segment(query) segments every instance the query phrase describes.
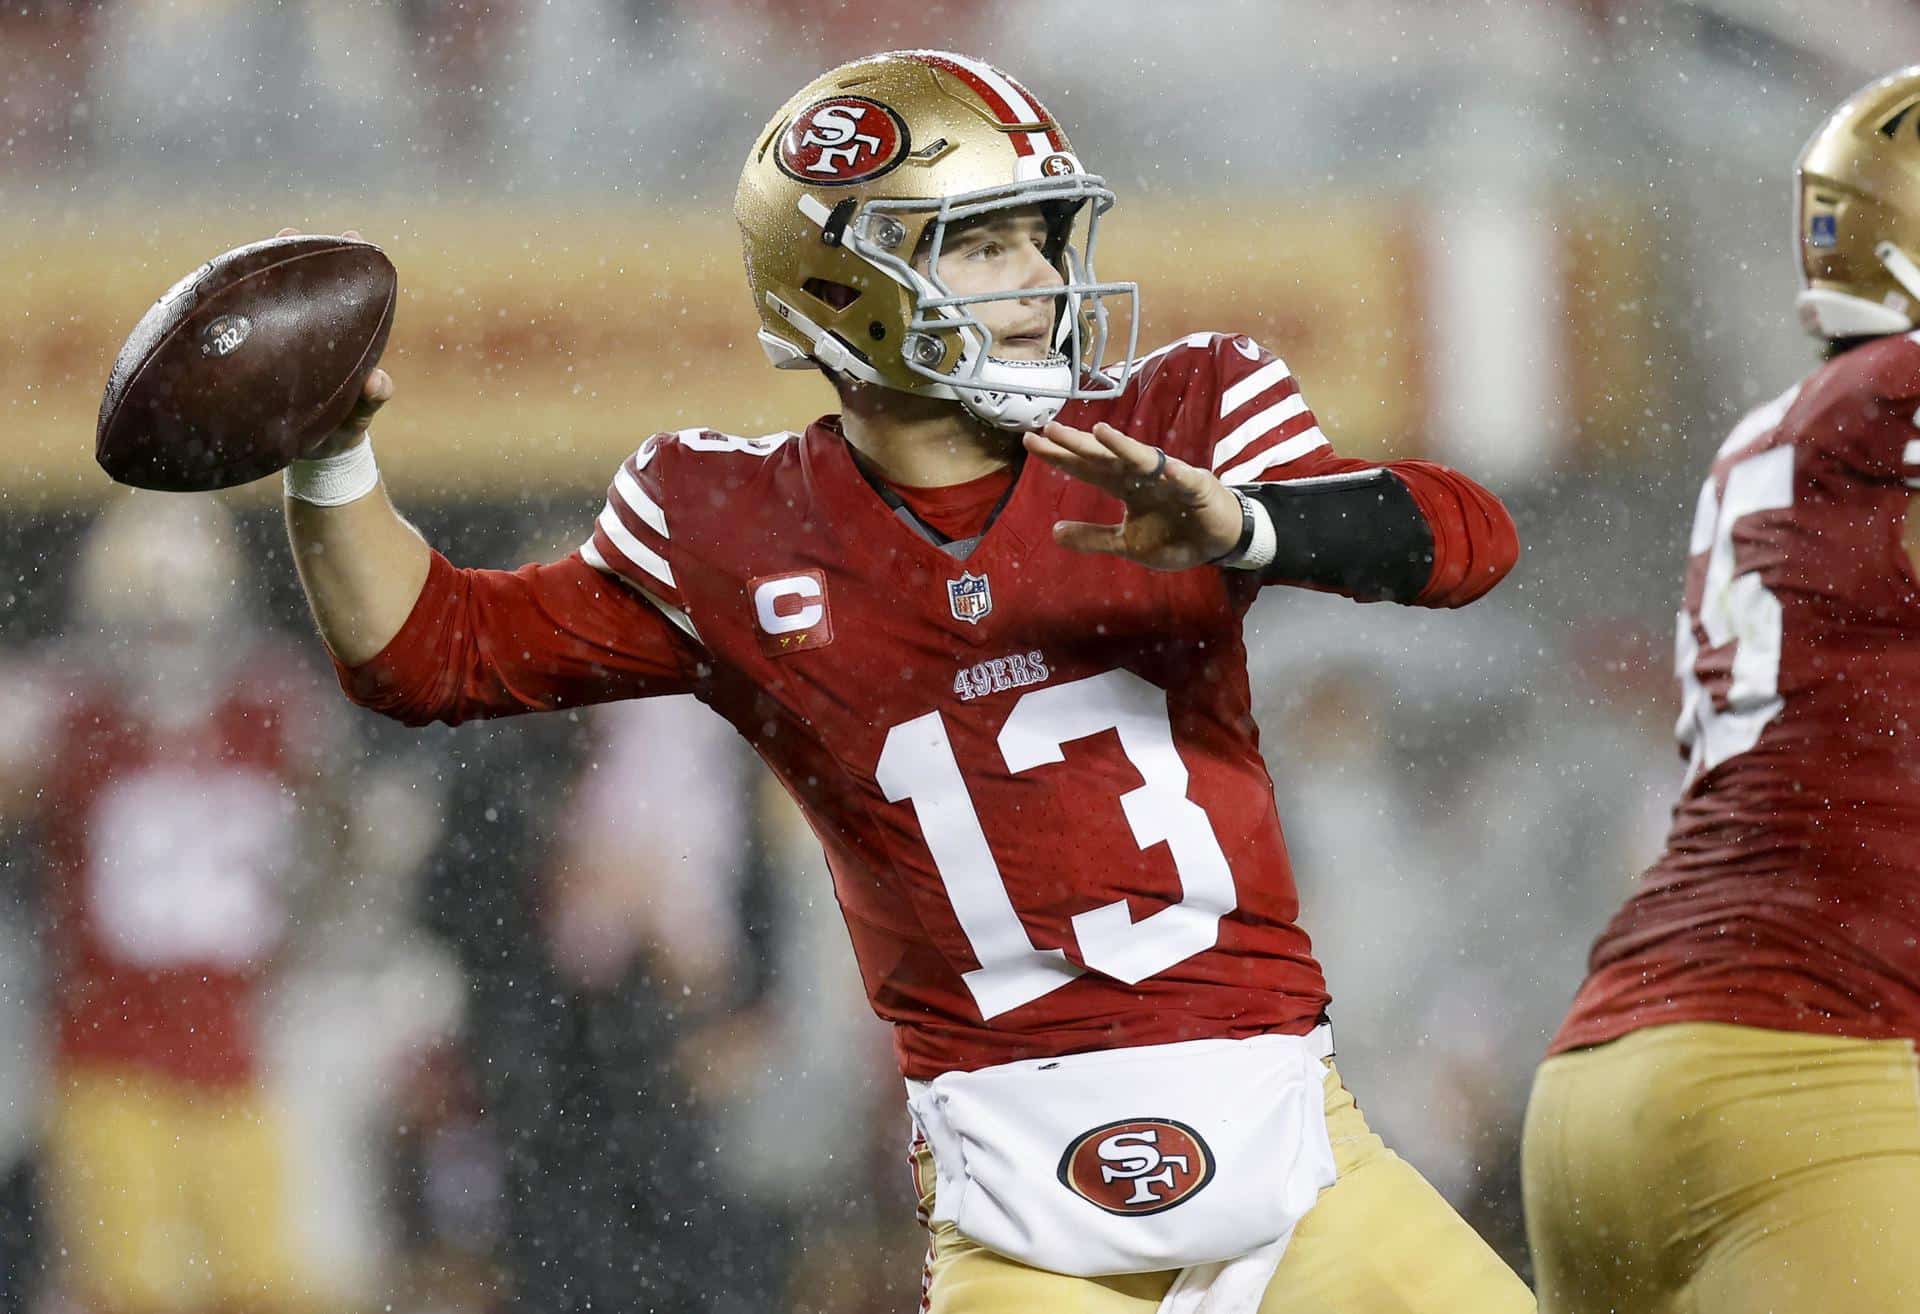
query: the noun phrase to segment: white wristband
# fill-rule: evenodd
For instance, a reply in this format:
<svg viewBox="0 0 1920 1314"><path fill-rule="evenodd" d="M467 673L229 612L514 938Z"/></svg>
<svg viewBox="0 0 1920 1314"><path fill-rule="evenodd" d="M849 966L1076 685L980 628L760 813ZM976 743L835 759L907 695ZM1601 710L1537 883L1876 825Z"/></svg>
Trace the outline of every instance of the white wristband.
<svg viewBox="0 0 1920 1314"><path fill-rule="evenodd" d="M287 497L323 507L346 505L365 496L378 486L379 476L369 436L346 451L334 456L309 460L296 460L284 471L284 490Z"/></svg>
<svg viewBox="0 0 1920 1314"><path fill-rule="evenodd" d="M1250 496L1238 488L1231 488L1253 525L1253 534L1244 553L1222 560L1218 564L1228 569L1249 570L1260 570L1272 563L1277 554L1277 533L1269 510L1261 500Z"/></svg>

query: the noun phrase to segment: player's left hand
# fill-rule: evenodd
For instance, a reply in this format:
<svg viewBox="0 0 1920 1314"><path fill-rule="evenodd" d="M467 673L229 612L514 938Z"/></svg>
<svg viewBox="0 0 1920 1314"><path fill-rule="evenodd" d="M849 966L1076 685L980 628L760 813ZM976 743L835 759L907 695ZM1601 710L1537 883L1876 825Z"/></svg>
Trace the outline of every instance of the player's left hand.
<svg viewBox="0 0 1920 1314"><path fill-rule="evenodd" d="M1233 549L1242 533L1242 513L1238 498L1211 473L1165 454L1161 449L1139 442L1110 425L1098 423L1088 432L1056 421L1024 436L1025 450L1057 468L1123 500L1127 510L1121 523L1110 525L1060 520L1052 527L1056 542L1076 550L1124 557L1154 569L1179 570L1209 562Z"/></svg>
<svg viewBox="0 0 1920 1314"><path fill-rule="evenodd" d="M385 370L375 367L367 376L362 386L361 399L340 427L312 447L306 454L310 460L339 455L364 441L375 414L394 396L394 382ZM276 233L276 237L298 236L301 230L285 226ZM354 240L363 240L358 230L348 229L341 236Z"/></svg>

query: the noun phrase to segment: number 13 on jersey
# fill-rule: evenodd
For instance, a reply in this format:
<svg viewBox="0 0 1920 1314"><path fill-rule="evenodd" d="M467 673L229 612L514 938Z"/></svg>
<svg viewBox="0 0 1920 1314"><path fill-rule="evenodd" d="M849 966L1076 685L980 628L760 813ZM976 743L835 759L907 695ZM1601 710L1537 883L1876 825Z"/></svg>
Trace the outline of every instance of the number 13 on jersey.
<svg viewBox="0 0 1920 1314"><path fill-rule="evenodd" d="M1070 919L1085 966L1132 985L1214 946L1220 919L1238 905L1233 876L1206 811L1187 797L1188 772L1175 747L1164 691L1129 671L1116 670L1024 694L1014 705L997 738L1007 771L1013 774L1064 761L1064 745L1111 729L1144 783L1118 797L1134 843L1142 850L1166 842L1181 886L1181 899L1135 922L1123 898L1083 911ZM1015 909L938 710L891 727L874 773L889 802L911 803L951 906L979 966L962 976L984 1018L992 1018L1062 987L1083 971L1059 949L1037 948ZM1062 854L1112 843L1115 836L1059 835Z"/></svg>

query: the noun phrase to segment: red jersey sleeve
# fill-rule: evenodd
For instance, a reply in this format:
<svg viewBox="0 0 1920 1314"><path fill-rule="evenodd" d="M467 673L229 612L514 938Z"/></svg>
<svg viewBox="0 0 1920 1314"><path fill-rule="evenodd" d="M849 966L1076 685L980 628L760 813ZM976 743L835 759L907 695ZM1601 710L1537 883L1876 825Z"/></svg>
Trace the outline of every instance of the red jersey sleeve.
<svg viewBox="0 0 1920 1314"><path fill-rule="evenodd" d="M1244 336L1215 334L1186 339L1168 354L1162 368L1185 374L1172 422L1160 427L1171 432L1173 454L1208 469L1228 485L1311 479L1384 468L1407 488L1433 539L1433 564L1426 585L1410 600L1413 605L1457 608L1490 591L1516 564L1519 547L1515 524L1499 499L1476 482L1445 466L1418 460L1379 462L1339 456L1323 432L1286 362Z"/></svg>
<svg viewBox="0 0 1920 1314"><path fill-rule="evenodd" d="M406 623L380 654L357 668L336 667L342 687L354 702L407 724L448 723L654 695L694 692L705 674L702 649L650 600L576 554L554 563L508 571L455 568L436 551L426 583Z"/></svg>
<svg viewBox="0 0 1920 1314"><path fill-rule="evenodd" d="M676 446L684 435L655 434L622 464L609 488L605 504L587 541L580 547L580 555L589 564L639 590L685 633L694 635L685 597L673 569L674 550L666 512L665 462L657 460L666 448Z"/></svg>

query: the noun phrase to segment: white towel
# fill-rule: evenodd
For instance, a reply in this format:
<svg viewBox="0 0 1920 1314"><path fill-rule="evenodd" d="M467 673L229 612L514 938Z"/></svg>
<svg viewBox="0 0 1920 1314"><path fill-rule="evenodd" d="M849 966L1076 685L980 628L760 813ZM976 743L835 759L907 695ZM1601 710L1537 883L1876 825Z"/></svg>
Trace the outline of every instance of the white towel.
<svg viewBox="0 0 1920 1314"><path fill-rule="evenodd" d="M933 1221L952 1221L961 1234L995 1252L1050 1271L1081 1276L1177 1270L1182 1273L1169 1297L1210 1313L1243 1308L1235 1292L1253 1289L1251 1311L1294 1226L1336 1176L1324 1115L1323 1062L1330 1041L1323 1030L1312 1035L1181 1042L1023 1061L908 1084L910 1109L933 1153L936 1181Z"/></svg>
<svg viewBox="0 0 1920 1314"><path fill-rule="evenodd" d="M1157 1314L1256 1314L1292 1236L1291 1228L1277 1240L1231 1260L1192 1266L1181 1271L1158 1307Z"/></svg>

